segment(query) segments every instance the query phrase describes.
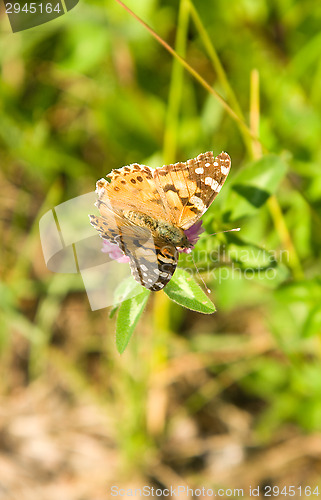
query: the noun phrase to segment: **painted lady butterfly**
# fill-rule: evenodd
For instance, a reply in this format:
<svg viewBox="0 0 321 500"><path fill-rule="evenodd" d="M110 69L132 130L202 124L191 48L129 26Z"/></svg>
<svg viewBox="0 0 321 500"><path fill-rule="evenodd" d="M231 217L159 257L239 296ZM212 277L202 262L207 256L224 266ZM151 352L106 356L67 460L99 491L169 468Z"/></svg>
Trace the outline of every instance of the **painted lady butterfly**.
<svg viewBox="0 0 321 500"><path fill-rule="evenodd" d="M213 152L207 152L183 163L170 164L153 170L147 166L135 164L111 171L106 180L101 178L96 185L98 200L95 205L99 208L101 216L90 215L90 221L104 240L117 246L129 259L131 270L135 280L145 287L153 291L161 290L170 280L176 268L179 251L190 252L197 240L201 223L199 219L209 207L221 189L231 167L230 156L224 152L214 158Z"/></svg>

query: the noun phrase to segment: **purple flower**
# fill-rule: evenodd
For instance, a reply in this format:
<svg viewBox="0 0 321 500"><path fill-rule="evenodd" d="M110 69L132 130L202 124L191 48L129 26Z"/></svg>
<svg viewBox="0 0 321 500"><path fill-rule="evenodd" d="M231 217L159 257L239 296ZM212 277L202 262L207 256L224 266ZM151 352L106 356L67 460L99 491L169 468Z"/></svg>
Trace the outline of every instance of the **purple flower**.
<svg viewBox="0 0 321 500"><path fill-rule="evenodd" d="M130 262L130 260L128 256L126 256L118 246L118 245L112 243L105 239L103 239L103 246L101 250L104 253L108 253L109 257L114 260L115 260L120 263L126 263Z"/></svg>
<svg viewBox="0 0 321 500"><path fill-rule="evenodd" d="M202 220L200 220L186 230L185 229L184 233L188 240L190 246L187 248L182 248L178 249L179 252L190 253L195 246L200 236L200 234L204 232L204 228L202 226Z"/></svg>

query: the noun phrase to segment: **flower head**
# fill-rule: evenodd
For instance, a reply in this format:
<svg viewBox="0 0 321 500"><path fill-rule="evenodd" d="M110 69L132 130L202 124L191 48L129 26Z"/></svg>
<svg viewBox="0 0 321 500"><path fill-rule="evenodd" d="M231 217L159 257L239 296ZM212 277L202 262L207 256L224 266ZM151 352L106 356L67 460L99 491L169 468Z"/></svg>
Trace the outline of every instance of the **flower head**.
<svg viewBox="0 0 321 500"><path fill-rule="evenodd" d="M115 260L120 263L126 263L130 262L130 261L129 257L124 254L117 244L114 244L105 239L103 239L103 246L101 250L104 253L108 253L109 257L113 260Z"/></svg>
<svg viewBox="0 0 321 500"><path fill-rule="evenodd" d="M179 252L190 253L194 248L200 236L204 231L204 229L202 226L202 220L200 220L186 230L185 229L184 233L187 238L189 242L189 247L187 248L182 248L178 249Z"/></svg>

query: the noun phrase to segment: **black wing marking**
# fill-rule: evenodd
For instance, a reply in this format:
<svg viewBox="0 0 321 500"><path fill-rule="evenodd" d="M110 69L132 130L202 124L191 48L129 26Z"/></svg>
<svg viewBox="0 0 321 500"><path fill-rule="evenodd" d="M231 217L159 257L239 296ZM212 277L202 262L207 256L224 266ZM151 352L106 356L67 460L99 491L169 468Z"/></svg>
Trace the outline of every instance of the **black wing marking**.
<svg viewBox="0 0 321 500"><path fill-rule="evenodd" d="M102 238L107 240L111 243L117 245L130 260L130 266L133 277L139 283L146 288L152 291L159 291L169 282L175 271L178 259L178 253L175 247L164 240L158 238L154 238L152 232L147 228L143 228L135 225L127 221L124 225L124 220L117 216L108 218L90 215L90 222L97 230Z"/></svg>

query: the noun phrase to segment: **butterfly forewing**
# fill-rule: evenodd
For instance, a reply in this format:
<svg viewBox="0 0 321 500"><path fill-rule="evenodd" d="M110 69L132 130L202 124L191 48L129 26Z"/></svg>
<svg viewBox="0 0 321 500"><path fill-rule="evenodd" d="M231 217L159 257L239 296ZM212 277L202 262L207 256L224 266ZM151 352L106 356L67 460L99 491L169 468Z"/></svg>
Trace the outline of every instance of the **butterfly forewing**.
<svg viewBox="0 0 321 500"><path fill-rule="evenodd" d="M123 212L131 209L142 213L150 215L155 218L161 218L163 219L167 217L161 197L156 187L153 175L153 170L146 165L133 164L132 165L123 167L117 170L113 170L108 176L110 183L103 179L97 183L101 182L104 190L100 197L107 197L114 210L118 212Z"/></svg>
<svg viewBox="0 0 321 500"><path fill-rule="evenodd" d="M188 160L186 163L180 163L168 165L156 170L154 175L156 183L159 185L159 191L163 191L162 198L166 198L164 202L175 218L175 225L184 229L186 229L193 225L204 213L208 208L221 189L229 172L231 163L229 155L223 152L214 158L212 151L198 155L195 159ZM181 208L173 211L173 206Z"/></svg>

